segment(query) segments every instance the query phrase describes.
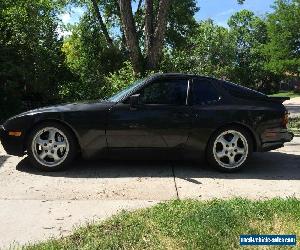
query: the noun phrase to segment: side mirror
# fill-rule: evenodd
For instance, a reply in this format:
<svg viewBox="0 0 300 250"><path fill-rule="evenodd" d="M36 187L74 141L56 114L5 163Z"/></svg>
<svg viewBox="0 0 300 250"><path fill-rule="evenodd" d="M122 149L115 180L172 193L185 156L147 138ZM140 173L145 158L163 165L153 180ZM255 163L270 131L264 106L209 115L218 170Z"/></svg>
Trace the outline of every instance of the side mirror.
<svg viewBox="0 0 300 250"><path fill-rule="evenodd" d="M131 96L130 97L130 102L129 102L130 104L130 108L137 108L137 107L140 103L140 98L139 100L140 94L136 94Z"/></svg>

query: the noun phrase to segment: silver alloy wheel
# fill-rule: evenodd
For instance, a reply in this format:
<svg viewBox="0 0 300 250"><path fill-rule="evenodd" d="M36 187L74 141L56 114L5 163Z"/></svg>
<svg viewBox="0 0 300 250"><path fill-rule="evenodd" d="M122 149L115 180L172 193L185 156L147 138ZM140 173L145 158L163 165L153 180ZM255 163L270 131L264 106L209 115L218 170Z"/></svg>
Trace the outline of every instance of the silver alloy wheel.
<svg viewBox="0 0 300 250"><path fill-rule="evenodd" d="M241 133L235 130L228 130L221 133L216 139L213 146L213 154L215 159L219 165L225 168L231 169L236 168L243 164L247 157L248 153L248 144L245 136Z"/></svg>
<svg viewBox="0 0 300 250"><path fill-rule="evenodd" d="M62 163L66 158L68 154L69 150L69 143L67 138L64 133L60 130L54 127L45 127L37 132L34 137L32 141L32 152L35 159L41 164L48 167L53 167L58 165Z"/></svg>

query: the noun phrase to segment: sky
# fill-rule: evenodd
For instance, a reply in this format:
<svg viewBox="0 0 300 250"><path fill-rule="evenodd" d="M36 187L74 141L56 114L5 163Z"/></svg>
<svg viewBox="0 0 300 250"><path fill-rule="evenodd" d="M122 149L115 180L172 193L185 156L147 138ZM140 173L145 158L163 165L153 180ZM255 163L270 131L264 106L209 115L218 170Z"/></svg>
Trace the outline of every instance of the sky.
<svg viewBox="0 0 300 250"><path fill-rule="evenodd" d="M236 0L197 0L198 6L201 10L196 14L196 18L198 21L203 20L210 18L214 20L217 24L226 27L227 23L229 17L236 12L243 9L247 9L253 11L257 15L262 16L266 13L272 11L271 5L274 3L274 0L245 0L244 5L239 5ZM66 24L70 23L73 24L79 21L80 18L84 12L84 9L77 7L79 8L72 8L72 12L67 12L61 15L62 23Z"/></svg>

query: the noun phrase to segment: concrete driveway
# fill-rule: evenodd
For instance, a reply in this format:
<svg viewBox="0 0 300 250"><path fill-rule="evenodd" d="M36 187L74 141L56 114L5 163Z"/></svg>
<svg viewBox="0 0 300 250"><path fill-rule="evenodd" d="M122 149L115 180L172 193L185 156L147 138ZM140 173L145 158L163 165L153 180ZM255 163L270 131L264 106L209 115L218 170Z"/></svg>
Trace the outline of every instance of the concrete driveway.
<svg viewBox="0 0 300 250"><path fill-rule="evenodd" d="M52 173L41 172L34 170L26 158L21 158L5 155L2 146L0 149L0 247L7 247L15 241L22 244L31 241L41 240L46 238L68 234L73 227L94 220L104 219L123 209L129 210L152 205L164 200L189 198L202 199L241 197L256 199L293 196L300 198L300 138L298 137L281 149L266 153L255 153L244 171L233 174L224 174L211 170L204 162L138 161L99 161L89 162L81 160L72 166L68 171Z"/></svg>

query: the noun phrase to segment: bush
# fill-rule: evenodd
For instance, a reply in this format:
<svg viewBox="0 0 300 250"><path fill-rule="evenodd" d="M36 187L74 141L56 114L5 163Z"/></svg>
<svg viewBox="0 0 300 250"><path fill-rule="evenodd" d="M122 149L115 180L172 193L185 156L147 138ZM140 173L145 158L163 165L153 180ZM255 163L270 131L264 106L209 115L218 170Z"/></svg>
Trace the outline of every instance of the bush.
<svg viewBox="0 0 300 250"><path fill-rule="evenodd" d="M105 79L100 79L99 82L81 81L76 81L68 82L64 84L59 86L59 96L61 101L66 102L70 102L87 100L91 100L100 99L104 97L103 92L105 85L103 84L104 80Z"/></svg>
<svg viewBox="0 0 300 250"><path fill-rule="evenodd" d="M139 75L135 74L132 66L130 62L126 61L121 69L115 72L110 74L105 78L106 82L106 96L110 96L114 94L124 88L128 85L132 83L142 77Z"/></svg>
<svg viewBox="0 0 300 250"><path fill-rule="evenodd" d="M104 99L114 94L127 86L137 80L141 76L134 73L131 63L126 61L122 68L98 80L93 79L92 81L87 80L83 81L77 80L79 81L68 82L60 86L59 87L59 96L62 101L74 101L87 100Z"/></svg>

